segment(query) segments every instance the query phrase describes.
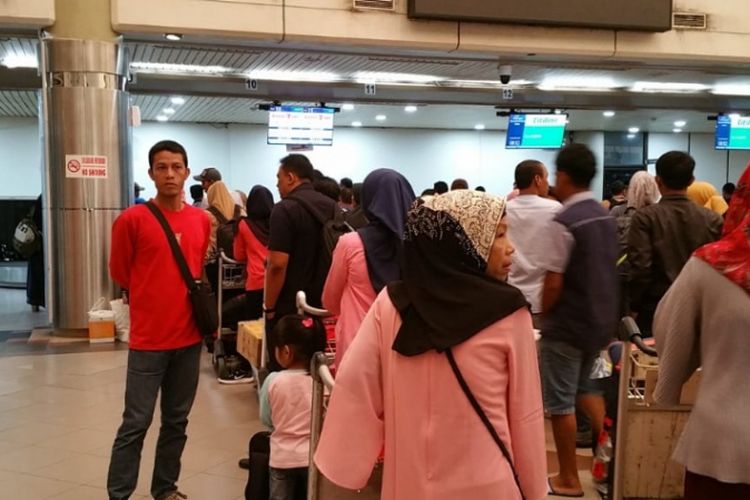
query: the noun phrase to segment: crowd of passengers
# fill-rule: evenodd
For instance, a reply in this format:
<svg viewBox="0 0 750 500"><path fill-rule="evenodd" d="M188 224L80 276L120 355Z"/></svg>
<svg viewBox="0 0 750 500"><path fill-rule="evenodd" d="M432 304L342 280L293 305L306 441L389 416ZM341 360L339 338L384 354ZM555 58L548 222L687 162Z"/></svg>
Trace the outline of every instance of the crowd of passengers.
<svg viewBox="0 0 750 500"><path fill-rule="evenodd" d="M247 265L242 320L265 319L268 363L259 381L260 417L270 433L266 476L247 458L239 466L252 469L246 498L305 499L310 455L311 357L326 347L326 331L318 319L297 315L296 292L305 291L309 303L335 314L336 379L314 461L321 473L334 484L353 490L364 488L376 467L382 467L382 499L412 500L583 497L576 458L577 422L585 418L595 445L610 409L605 403L607 388L594 367L612 351L621 316L633 316L645 337L654 337L659 356L658 404L677 405L683 383L701 366L703 378L693 411L673 457L686 468L685 499L750 499L750 433L747 428L750 393L739 389L749 373L750 319L750 167L720 195L711 184L694 180L695 160L685 152L671 151L658 158L655 176L640 170L626 184L616 183L603 203L590 190L598 169L593 153L581 143L564 147L555 158L555 187L550 187L548 166L531 159L516 165L513 191L506 196L492 195L457 178L450 187L441 180L417 197L406 177L386 167L370 172L360 184L325 177L301 154L282 157L277 174L278 204L268 188L256 185L247 193L229 190L215 167L203 170L190 190L194 206L183 203L185 183L190 176L186 150L174 141L162 141L149 152L149 172L158 196L123 213L114 224L110 267L114 280L131 293L131 342L123 423L114 444L108 482L110 498L128 498L135 488L142 444L161 390L162 427L156 453L151 495L160 500L186 498L176 489L188 415L195 395L201 340L193 322L187 290L162 229L149 210L160 210L177 236L193 276L207 276L216 288L217 258L222 251ZM344 220L351 230L340 235L330 255L321 236L329 220ZM548 475L544 417L549 416L557 453L556 475Z"/></svg>

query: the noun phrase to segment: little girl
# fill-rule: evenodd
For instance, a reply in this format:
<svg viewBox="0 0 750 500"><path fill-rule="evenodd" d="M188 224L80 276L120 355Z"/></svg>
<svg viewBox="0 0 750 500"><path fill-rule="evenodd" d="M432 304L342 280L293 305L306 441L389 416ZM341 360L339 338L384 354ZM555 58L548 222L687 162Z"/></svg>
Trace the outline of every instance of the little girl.
<svg viewBox="0 0 750 500"><path fill-rule="evenodd" d="M321 322L312 318L295 315L289 315L280 319L274 329L276 340L275 358L285 370L271 373L264 382L260 394L260 417L263 424L271 428L269 471L270 500L293 500L306 498L307 475L309 463L310 429L312 394L312 382L309 371L312 356L316 352L325 350L326 334Z"/></svg>

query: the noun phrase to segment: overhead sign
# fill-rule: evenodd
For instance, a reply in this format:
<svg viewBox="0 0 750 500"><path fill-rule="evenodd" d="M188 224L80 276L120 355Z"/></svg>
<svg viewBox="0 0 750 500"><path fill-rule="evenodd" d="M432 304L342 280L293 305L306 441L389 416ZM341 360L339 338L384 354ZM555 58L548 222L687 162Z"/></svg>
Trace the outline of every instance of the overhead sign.
<svg viewBox="0 0 750 500"><path fill-rule="evenodd" d="M414 19L432 19L437 20L509 23L531 25L540 25L664 32L671 30L672 0L531 0L518 1L496 0L408 0L408 17Z"/></svg>
<svg viewBox="0 0 750 500"><path fill-rule="evenodd" d="M108 160L107 156L89 155L65 155L65 174L66 178L104 179L108 178Z"/></svg>

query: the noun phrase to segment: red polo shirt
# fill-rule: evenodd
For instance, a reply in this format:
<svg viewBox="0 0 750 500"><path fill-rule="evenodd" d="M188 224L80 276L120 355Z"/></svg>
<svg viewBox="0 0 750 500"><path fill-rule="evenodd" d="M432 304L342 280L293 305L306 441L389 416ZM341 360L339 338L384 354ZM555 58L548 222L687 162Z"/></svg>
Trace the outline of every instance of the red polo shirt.
<svg viewBox="0 0 750 500"><path fill-rule="evenodd" d="M130 331L130 348L137 350L166 350L182 348L200 342L201 336L195 323L187 289L161 225L145 205L136 205L124 211L113 224L110 260L110 273L114 281L129 291L131 326ZM209 219L204 211L184 204L180 211L162 210L179 243L193 276L198 277L202 275L204 258L208 244L210 229Z"/></svg>

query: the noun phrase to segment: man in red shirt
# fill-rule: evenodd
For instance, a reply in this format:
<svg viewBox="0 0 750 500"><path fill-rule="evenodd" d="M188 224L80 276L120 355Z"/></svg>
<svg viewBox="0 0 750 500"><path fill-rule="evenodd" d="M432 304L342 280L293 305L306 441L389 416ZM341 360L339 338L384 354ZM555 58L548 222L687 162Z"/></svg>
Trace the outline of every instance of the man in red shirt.
<svg viewBox="0 0 750 500"><path fill-rule="evenodd" d="M112 279L129 292L131 323L130 340L123 420L113 446L107 484L109 499L128 499L136 488L143 440L151 423L158 394L161 389L161 427L156 449L151 494L156 500L178 500L186 497L177 491L176 483L180 472L180 459L185 445L187 418L194 400L198 383L201 337L195 322L187 288L171 251L166 234L154 215L142 204L127 209L113 222L110 270ZM174 233L193 276L200 277L209 239L210 223L205 211L184 204L182 198L183 186L190 173L185 148L173 141L162 141L153 146L149 153L149 174L155 185L158 195L152 201L164 215Z"/></svg>

